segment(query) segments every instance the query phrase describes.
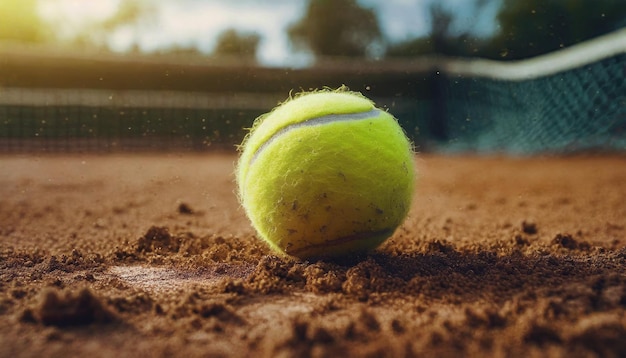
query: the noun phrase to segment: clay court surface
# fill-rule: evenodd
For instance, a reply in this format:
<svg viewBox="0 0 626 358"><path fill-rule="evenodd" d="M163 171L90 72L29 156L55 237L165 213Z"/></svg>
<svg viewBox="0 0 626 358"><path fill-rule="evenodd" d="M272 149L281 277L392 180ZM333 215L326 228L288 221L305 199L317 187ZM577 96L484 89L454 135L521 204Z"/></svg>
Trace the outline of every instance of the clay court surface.
<svg viewBox="0 0 626 358"><path fill-rule="evenodd" d="M304 262L275 255L257 238L236 198L234 180L235 153L206 154L18 156L0 156L0 357L79 356L86 357L165 356L198 357L231 356L288 357L366 356L370 357L457 356L536 357L626 357L626 157L603 155L523 158L419 155L416 159L419 180L410 216L392 238L371 254L335 262Z"/></svg>

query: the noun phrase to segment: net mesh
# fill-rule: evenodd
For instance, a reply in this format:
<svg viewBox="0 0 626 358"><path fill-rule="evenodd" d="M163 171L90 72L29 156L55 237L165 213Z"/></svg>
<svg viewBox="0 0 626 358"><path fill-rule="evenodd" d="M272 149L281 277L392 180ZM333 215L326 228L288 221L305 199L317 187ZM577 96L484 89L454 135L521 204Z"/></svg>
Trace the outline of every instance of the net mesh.
<svg viewBox="0 0 626 358"><path fill-rule="evenodd" d="M246 127L269 106L276 102L262 96L218 96L205 94L179 93L163 91L125 91L87 90L31 89L4 89L0 91L6 104L0 104L0 151L13 152L45 151L52 152L160 151L177 150L203 150L227 147L231 148L240 141Z"/></svg>
<svg viewBox="0 0 626 358"><path fill-rule="evenodd" d="M451 151L499 152L516 153L565 152L595 150L622 150L626 148L626 54L621 54L584 66L549 76L523 81L508 81L482 78L450 77L443 80L445 103L446 139L438 143L442 150Z"/></svg>

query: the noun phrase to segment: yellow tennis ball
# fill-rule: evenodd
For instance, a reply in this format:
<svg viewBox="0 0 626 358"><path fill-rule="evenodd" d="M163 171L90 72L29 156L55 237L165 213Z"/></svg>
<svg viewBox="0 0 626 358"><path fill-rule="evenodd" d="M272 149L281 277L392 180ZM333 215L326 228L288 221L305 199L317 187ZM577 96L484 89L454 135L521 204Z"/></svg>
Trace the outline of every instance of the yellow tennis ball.
<svg viewBox="0 0 626 358"><path fill-rule="evenodd" d="M413 147L394 117L385 111L375 107L374 103L360 94L341 90L303 93L277 107L273 111L258 118L240 148L241 152L236 173L240 199L247 215L260 236L277 251L301 258L335 257L373 249L390 237L405 218L411 205L415 178Z"/></svg>

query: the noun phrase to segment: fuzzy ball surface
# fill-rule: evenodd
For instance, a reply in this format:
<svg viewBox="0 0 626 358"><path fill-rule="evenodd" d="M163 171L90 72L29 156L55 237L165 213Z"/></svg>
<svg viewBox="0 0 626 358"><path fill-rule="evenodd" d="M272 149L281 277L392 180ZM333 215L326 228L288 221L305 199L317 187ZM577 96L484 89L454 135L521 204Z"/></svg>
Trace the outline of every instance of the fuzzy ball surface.
<svg viewBox="0 0 626 358"><path fill-rule="evenodd" d="M242 144L236 172L240 201L258 234L276 251L303 259L344 256L373 249L391 236L404 220L410 208L413 195L415 178L414 153L410 142L394 117L385 111L375 107L374 103L359 93L342 90L331 90L299 94L256 120L250 132Z"/></svg>

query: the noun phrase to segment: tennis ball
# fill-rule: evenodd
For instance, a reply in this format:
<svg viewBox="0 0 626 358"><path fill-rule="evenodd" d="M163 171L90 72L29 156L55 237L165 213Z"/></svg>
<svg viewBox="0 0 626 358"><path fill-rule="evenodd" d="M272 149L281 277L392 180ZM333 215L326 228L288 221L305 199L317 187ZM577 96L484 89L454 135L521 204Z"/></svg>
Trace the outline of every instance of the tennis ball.
<svg viewBox="0 0 626 358"><path fill-rule="evenodd" d="M374 103L360 94L342 88L336 91L329 90L299 94L256 120L241 146L236 172L240 201L257 232L274 250L304 259L342 256L375 248L390 236L403 221L411 205L415 176L412 146L394 117L385 111L375 107Z"/></svg>

